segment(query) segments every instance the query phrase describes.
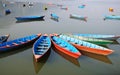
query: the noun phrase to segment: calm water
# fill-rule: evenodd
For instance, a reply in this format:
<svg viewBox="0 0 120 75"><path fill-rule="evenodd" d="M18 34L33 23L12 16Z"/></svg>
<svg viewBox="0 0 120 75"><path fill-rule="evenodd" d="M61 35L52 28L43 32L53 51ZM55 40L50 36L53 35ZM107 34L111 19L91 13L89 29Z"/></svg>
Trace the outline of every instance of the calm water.
<svg viewBox="0 0 120 75"><path fill-rule="evenodd" d="M24 2L18 2L11 4L10 5L7 1L7 7L2 7L2 3L0 0L0 35L8 34L8 33L12 36L7 40L11 40L28 35L40 33L49 33L47 34L54 33L90 33L95 34L93 33L100 34L120 34L120 21L118 20L103 20L104 16L105 15L109 15L111 14L116 15L120 15L120 1L118 0L64 0L46 0L40 1L36 0L37 2L38 3L33 3L33 6L28 6L28 2L22 3ZM54 75L119 75L120 73L119 71L120 67L120 59L119 61L120 55L120 44L109 44L111 45L107 45L107 47L116 51L112 54L106 57L88 53L82 53L85 55L83 55L77 60L71 59L68 57L64 55L56 53L52 48L49 56L45 58L45 60L39 63L35 63L33 58L32 49L32 45L27 47L6 53L0 54L0 75L9 75L7 74L14 75L49 75L47 74ZM28 15L45 15L44 21L20 22L22 23L16 22L15 16L24 16ZM69 15L73 13L83 15L88 17L87 22L79 20L69 18ZM59 22L57 22L51 19L50 16L51 13L55 13L60 16ZM8 15L5 15L4 12L6 9L10 9L12 13ZM86 7L82 9L78 8L79 4L80 5L85 3ZM59 5L63 5L64 7L68 7L67 11L62 9L61 10ZM107 10L111 7L114 8L114 12L109 12L109 10ZM48 5L49 2L56 4L57 5ZM48 10L43 10L44 6L48 8ZM26 3L26 7L21 6ZM120 42L120 39L116 40ZM12 0L7 0L10 1ZM18 0L21 1L23 0Z"/></svg>

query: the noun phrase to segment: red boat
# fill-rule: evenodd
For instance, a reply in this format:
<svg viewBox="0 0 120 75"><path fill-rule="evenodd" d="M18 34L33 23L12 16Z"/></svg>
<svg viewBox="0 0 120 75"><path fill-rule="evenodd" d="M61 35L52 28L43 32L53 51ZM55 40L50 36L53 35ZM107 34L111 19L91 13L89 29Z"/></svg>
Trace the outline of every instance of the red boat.
<svg viewBox="0 0 120 75"><path fill-rule="evenodd" d="M55 49L57 49L57 51L59 51L71 57L76 59L80 57L81 55L81 54L76 48L66 41L58 37L51 34L50 33L51 40Z"/></svg>

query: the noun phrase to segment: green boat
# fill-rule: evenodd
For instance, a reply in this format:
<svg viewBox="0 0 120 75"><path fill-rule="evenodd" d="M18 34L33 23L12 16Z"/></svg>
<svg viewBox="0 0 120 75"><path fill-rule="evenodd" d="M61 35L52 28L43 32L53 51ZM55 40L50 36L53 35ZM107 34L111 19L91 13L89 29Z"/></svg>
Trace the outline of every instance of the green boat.
<svg viewBox="0 0 120 75"><path fill-rule="evenodd" d="M114 42L109 40L105 40L92 38L87 37L89 38L80 36L69 34L58 34L61 35L66 35L71 37L74 38L78 39L89 42L100 45L104 45L113 43Z"/></svg>

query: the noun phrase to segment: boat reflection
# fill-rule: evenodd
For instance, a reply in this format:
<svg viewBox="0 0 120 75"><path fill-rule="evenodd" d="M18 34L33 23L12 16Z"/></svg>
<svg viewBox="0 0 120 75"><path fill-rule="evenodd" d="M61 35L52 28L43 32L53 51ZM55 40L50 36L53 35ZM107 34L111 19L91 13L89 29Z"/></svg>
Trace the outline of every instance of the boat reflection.
<svg viewBox="0 0 120 75"><path fill-rule="evenodd" d="M56 19L51 17L51 19L57 22L59 22L59 19Z"/></svg>
<svg viewBox="0 0 120 75"><path fill-rule="evenodd" d="M29 46L18 48L20 49L15 49L11 51L10 49L10 51L0 52L0 58L8 57L8 56L16 54L24 51L31 48L33 46L31 45L27 45Z"/></svg>
<svg viewBox="0 0 120 75"><path fill-rule="evenodd" d="M92 53L81 51L82 54L91 58L104 62L110 64L112 64L111 60L106 56L102 55L100 55Z"/></svg>
<svg viewBox="0 0 120 75"><path fill-rule="evenodd" d="M46 55L45 54L43 58L38 61L40 62L36 62L34 56L33 57L33 63L36 75L37 73L38 75L38 73L42 68L46 62L50 54L51 50L50 49Z"/></svg>
<svg viewBox="0 0 120 75"><path fill-rule="evenodd" d="M74 19L82 21L87 22L87 19L82 19L70 17L70 19Z"/></svg>
<svg viewBox="0 0 120 75"><path fill-rule="evenodd" d="M80 67L80 64L78 60L67 55L61 52L54 48L53 49L53 50L64 58L75 65L79 67Z"/></svg>
<svg viewBox="0 0 120 75"><path fill-rule="evenodd" d="M43 19L39 19L37 20L26 20L20 21L16 21L16 23L28 22L39 21L46 21Z"/></svg>

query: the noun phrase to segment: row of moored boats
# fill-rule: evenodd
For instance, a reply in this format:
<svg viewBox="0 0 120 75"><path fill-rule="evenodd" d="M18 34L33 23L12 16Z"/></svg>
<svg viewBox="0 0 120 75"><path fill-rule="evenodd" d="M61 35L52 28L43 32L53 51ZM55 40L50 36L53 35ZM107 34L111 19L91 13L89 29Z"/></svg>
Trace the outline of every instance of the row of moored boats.
<svg viewBox="0 0 120 75"><path fill-rule="evenodd" d="M10 51L23 47L33 44L33 54L36 61L37 62L42 58L49 52L51 47L53 47L55 51L60 52L69 56L69 57L77 59L78 58L82 55L81 52L88 52L100 55L105 55L105 56L110 54L114 52L114 50L106 48L107 47L100 46L103 45L114 43L115 40L119 38L120 38L120 36L112 35L106 35L90 34L54 34L56 33L52 34L48 35L49 34L43 34L43 36L40 32L39 34L27 36L13 40L7 41L7 39L8 39L10 35L5 35L0 37L0 52L3 53L1 52L6 52Z"/></svg>
<svg viewBox="0 0 120 75"><path fill-rule="evenodd" d="M44 16L27 16L15 17L17 21L21 21L30 20L44 20L42 19L46 16L42 15ZM76 14L70 14L70 18L79 19L80 20L87 21L87 16L83 16ZM120 16L114 15L106 15L104 18L104 20L109 19L113 19L120 20ZM57 14L53 13L51 14L49 15L51 15L51 19L53 19L57 21L59 20L59 16Z"/></svg>

